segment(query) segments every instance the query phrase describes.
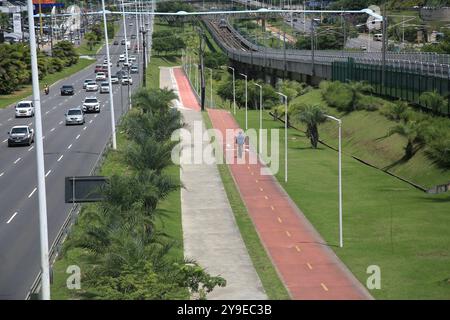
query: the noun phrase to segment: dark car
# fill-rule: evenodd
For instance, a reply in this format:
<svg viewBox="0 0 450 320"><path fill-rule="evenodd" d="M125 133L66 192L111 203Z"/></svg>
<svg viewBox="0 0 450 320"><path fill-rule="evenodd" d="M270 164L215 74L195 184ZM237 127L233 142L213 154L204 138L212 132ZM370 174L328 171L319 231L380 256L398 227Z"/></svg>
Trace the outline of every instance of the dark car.
<svg viewBox="0 0 450 320"><path fill-rule="evenodd" d="M60 90L61 91L61 95L74 95L74 89L73 85L63 85Z"/></svg>
<svg viewBox="0 0 450 320"><path fill-rule="evenodd" d="M118 45L118 41L116 39L113 43L113 45Z"/></svg>
<svg viewBox="0 0 450 320"><path fill-rule="evenodd" d="M121 45L125 45L126 44L125 39L122 39L121 41Z"/></svg>
<svg viewBox="0 0 450 320"><path fill-rule="evenodd" d="M104 71L103 70L103 65L99 64L98 63L95 67L95 71L94 71L95 73L100 72Z"/></svg>
<svg viewBox="0 0 450 320"><path fill-rule="evenodd" d="M131 39L136 39L136 35L134 34L132 34L131 37Z"/></svg>

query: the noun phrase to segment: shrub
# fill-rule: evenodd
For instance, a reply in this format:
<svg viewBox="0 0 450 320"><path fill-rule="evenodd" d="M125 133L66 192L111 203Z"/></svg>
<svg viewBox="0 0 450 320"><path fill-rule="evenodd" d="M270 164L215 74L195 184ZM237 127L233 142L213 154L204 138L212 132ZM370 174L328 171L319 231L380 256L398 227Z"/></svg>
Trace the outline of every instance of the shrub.
<svg viewBox="0 0 450 320"><path fill-rule="evenodd" d="M330 107L336 108L340 111L350 111L352 108L352 91L343 83L336 81L332 82L328 82L324 83L322 82L320 86L322 95L324 99Z"/></svg>

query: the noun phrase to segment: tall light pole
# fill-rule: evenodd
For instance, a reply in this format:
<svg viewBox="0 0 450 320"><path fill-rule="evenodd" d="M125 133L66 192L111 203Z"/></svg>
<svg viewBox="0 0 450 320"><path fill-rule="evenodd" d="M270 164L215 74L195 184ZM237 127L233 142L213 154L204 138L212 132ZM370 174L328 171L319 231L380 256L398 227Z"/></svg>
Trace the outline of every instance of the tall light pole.
<svg viewBox="0 0 450 320"><path fill-rule="evenodd" d="M285 128L284 133L285 131L285 138L284 136L285 144L284 142L285 148L285 182L287 182L287 158L288 160L287 153L287 141L288 117L288 109L287 96L282 93L278 92L275 92L279 95L284 98L285 106Z"/></svg>
<svg viewBox="0 0 450 320"><path fill-rule="evenodd" d="M33 12L33 5L32 0L27 0L29 32L31 64L33 97L35 106L35 134L37 170L38 189L39 211L39 224L41 263L41 280L42 300L50 300L50 279L49 264L48 241L47 213L46 198L45 171L44 155L42 135L42 126L41 109L39 85L36 40Z"/></svg>
<svg viewBox="0 0 450 320"><path fill-rule="evenodd" d="M108 67L107 65L108 75L109 92L110 106L111 119L112 141L112 147L114 150L117 149L116 136L115 121L114 108L113 97L113 93L111 81L111 65L109 49L109 42L108 38L107 25L105 5L105 1L103 0L102 0L102 8L104 27L105 46L106 48L107 61Z"/></svg>
<svg viewBox="0 0 450 320"><path fill-rule="evenodd" d="M212 69L207 67L210 71L210 107L213 108L213 71Z"/></svg>
<svg viewBox="0 0 450 320"><path fill-rule="evenodd" d="M338 134L339 138L338 143L338 177L339 199L339 243L340 247L343 247L343 237L342 216L342 164L341 139L342 139L341 134L342 120L335 117L328 115L324 115L328 118L337 122L338 122Z"/></svg>
<svg viewBox="0 0 450 320"><path fill-rule="evenodd" d="M245 77L245 130L249 129L248 128L248 97L247 82L248 78L246 74L240 73L241 76Z"/></svg>
<svg viewBox="0 0 450 320"><path fill-rule="evenodd" d="M139 33L140 28L139 23L138 14L138 5L137 0L135 0L135 13L136 29L137 51L139 55L140 50Z"/></svg>
<svg viewBox="0 0 450 320"><path fill-rule="evenodd" d="M128 67L129 69L129 59L127 41L127 36L126 21L124 8L124 4L123 0L122 1L122 11L124 30L125 49L125 60ZM131 110L132 105L131 101L131 97L129 85L129 80L128 83L128 97L129 107Z"/></svg>
<svg viewBox="0 0 450 320"><path fill-rule="evenodd" d="M263 102L262 85L255 83L254 82L255 86L259 87L260 91L260 101L259 124L259 153L262 154L262 116Z"/></svg>
<svg viewBox="0 0 450 320"><path fill-rule="evenodd" d="M233 100L234 114L236 114L236 107L235 90L235 70L234 68L229 66L229 67L227 68L232 69L233 75Z"/></svg>

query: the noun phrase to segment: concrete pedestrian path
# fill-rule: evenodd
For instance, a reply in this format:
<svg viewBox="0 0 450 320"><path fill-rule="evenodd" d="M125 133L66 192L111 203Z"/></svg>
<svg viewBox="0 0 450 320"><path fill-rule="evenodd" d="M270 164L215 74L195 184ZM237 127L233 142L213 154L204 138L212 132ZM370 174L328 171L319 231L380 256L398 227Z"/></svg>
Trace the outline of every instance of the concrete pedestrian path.
<svg viewBox="0 0 450 320"><path fill-rule="evenodd" d="M205 133L205 128L199 106L185 78L179 78L181 70L177 68L160 68L160 87L174 89L179 95L181 101L174 101L174 105L182 112L186 128L190 133L185 132L181 135L182 143L181 168L180 175L183 186L181 190L181 198L182 220L185 257L194 259L212 275L220 275L226 279L227 285L223 288L217 288L208 295L208 299L235 299L239 300L262 299L268 299L259 278L253 266L238 228L219 173L216 164L194 163L192 157L194 153L193 140L195 125L201 134Z"/></svg>

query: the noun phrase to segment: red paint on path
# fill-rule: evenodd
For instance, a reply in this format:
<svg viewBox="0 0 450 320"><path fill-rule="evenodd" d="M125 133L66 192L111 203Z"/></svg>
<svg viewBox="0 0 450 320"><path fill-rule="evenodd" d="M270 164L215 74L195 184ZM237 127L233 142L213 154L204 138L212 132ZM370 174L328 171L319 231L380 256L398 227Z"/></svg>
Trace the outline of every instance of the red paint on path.
<svg viewBox="0 0 450 320"><path fill-rule="evenodd" d="M230 168L241 196L245 204L262 242L268 252L284 283L293 299L370 299L371 297L365 289L341 262L291 200L273 176L260 175L262 164L258 162L257 164L229 164ZM214 128L220 130L225 138L226 129L238 129L239 127L232 115L228 111L213 109L207 109ZM189 85L178 88L182 101L189 101L194 98ZM176 69L177 83L182 84L187 81L183 71ZM225 154L227 147L223 145Z"/></svg>
<svg viewBox="0 0 450 320"><path fill-rule="evenodd" d="M180 68L173 68L174 74L177 84L179 91L180 99L183 106L190 109L198 111L202 110L196 98L194 93L191 88L190 84L182 69Z"/></svg>

